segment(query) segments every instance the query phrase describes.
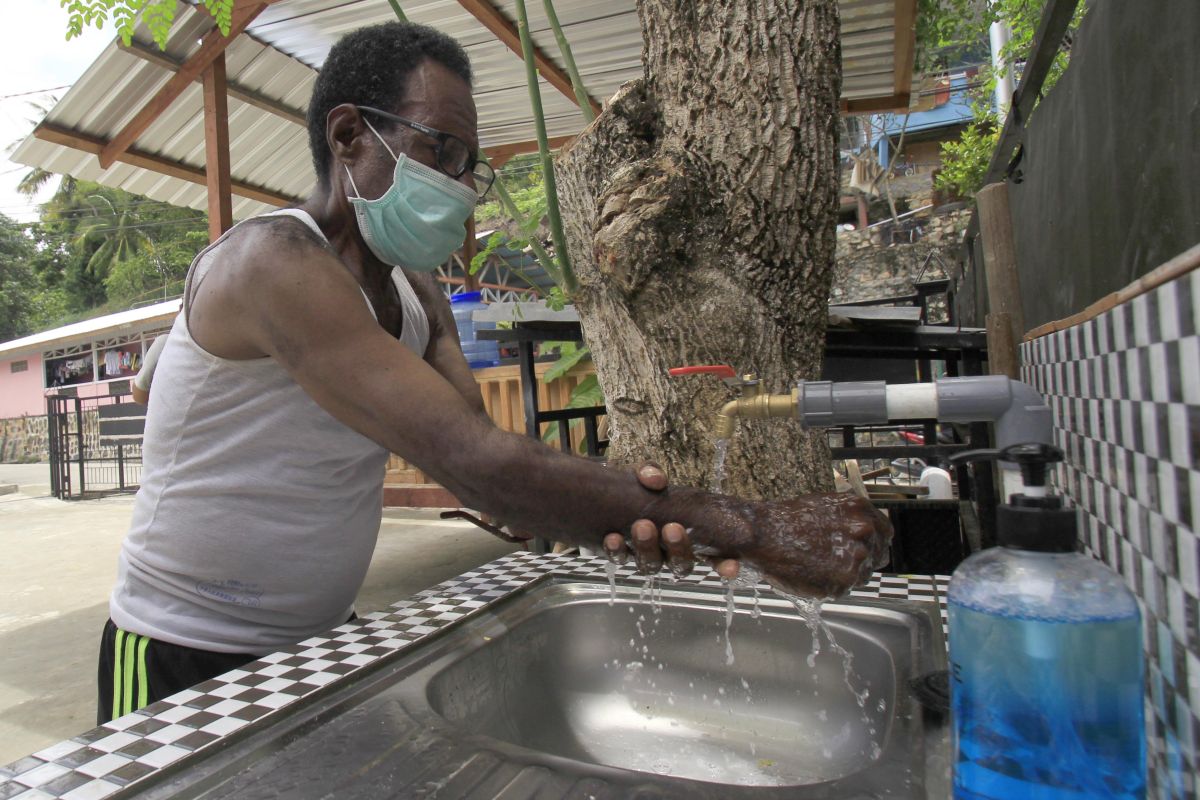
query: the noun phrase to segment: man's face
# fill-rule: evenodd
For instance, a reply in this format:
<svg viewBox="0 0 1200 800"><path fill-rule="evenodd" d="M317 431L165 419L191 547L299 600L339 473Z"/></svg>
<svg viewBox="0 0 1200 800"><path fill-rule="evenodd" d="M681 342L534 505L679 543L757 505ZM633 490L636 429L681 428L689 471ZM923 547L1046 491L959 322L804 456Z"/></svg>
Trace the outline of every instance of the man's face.
<svg viewBox="0 0 1200 800"><path fill-rule="evenodd" d="M410 74L402 103L395 107L381 109L437 130L454 135L466 143L473 153L478 152L477 115L469 84L456 74L436 61L427 59ZM406 153L408 157L445 174L437 165L437 140L411 128L365 113L364 117L372 124L394 153ZM378 198L391 186L396 161L375 137L367 132L372 145L362 163L354 167L354 176L363 197ZM474 191L471 175L469 170L457 179Z"/></svg>

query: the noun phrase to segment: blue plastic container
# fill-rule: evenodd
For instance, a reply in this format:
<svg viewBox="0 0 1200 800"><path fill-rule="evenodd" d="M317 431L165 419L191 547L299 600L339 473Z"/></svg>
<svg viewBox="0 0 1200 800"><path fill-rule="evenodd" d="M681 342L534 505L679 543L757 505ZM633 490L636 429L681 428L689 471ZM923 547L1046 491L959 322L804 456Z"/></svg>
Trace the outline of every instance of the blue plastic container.
<svg viewBox="0 0 1200 800"><path fill-rule="evenodd" d="M479 340L476 335L477 330L494 329L496 323L476 322L472 319L474 312L487 308L480 292L467 292L450 297L450 303L464 355L472 369L499 365L499 352L498 341Z"/></svg>

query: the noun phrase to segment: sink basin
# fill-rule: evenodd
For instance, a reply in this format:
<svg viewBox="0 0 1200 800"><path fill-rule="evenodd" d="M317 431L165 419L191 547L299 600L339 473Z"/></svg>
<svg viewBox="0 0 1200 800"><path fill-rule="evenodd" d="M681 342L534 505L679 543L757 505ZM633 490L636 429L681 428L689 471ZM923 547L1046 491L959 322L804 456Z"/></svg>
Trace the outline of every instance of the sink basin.
<svg viewBox="0 0 1200 800"><path fill-rule="evenodd" d="M712 588L666 586L653 606L640 585L609 585L559 575L531 584L388 660L360 678L319 698L151 789L152 796L255 798L283 796L390 797L769 798L941 798L948 795L946 727L909 697L908 679L946 665L937 607L921 603L854 601L825 604L818 653L809 624L785 600L738 598L728 640L726 595Z"/></svg>
<svg viewBox="0 0 1200 800"><path fill-rule="evenodd" d="M892 652L899 648L903 661L912 638L903 614L865 607L839 607L826 611L830 631L847 656L834 651L822 632L820 653L808 665L814 637L792 607L774 600L761 602L758 619L739 612L726 640L724 598L666 591L654 609L625 592L610 606L606 587L561 586L536 614L438 671L429 683L430 706L447 720L469 730L530 749L584 762L728 784L796 786L834 780L854 774L881 756L890 736L897 699L897 667Z"/></svg>

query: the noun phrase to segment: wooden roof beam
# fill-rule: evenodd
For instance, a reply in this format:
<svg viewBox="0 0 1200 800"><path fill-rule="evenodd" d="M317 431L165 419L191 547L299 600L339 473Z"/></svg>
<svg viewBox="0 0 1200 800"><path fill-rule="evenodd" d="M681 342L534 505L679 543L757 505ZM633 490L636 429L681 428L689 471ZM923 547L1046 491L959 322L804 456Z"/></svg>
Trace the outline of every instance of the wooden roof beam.
<svg viewBox="0 0 1200 800"><path fill-rule="evenodd" d="M126 149L116 159L122 163L184 180L207 187L207 174L205 170L133 149ZM49 123L44 122L33 131L33 135L40 140L94 154L100 154L109 143L101 138L81 133ZM262 187L230 180L230 189L233 194L267 204L280 207L297 204L302 199L284 195Z"/></svg>
<svg viewBox="0 0 1200 800"><path fill-rule="evenodd" d="M489 0L458 0L459 4L478 20L513 52L523 59L523 53L519 35L515 24L510 20ZM559 66L549 59L541 49L535 45L534 50L535 65L540 75L574 103L578 104L569 76ZM589 101L594 112L599 115L601 109L600 103L589 96Z"/></svg>
<svg viewBox="0 0 1200 800"><path fill-rule="evenodd" d="M908 91L890 96L860 98L840 101L840 109L842 113L851 115L859 114L893 112L898 113L908 113L911 102L911 95Z"/></svg>
<svg viewBox="0 0 1200 800"><path fill-rule="evenodd" d="M525 141L494 146L486 150L489 161L494 169L498 170L514 156L538 151L539 145L537 140ZM559 149L575 138L573 134L549 138L548 143L551 150Z"/></svg>
<svg viewBox="0 0 1200 800"><path fill-rule="evenodd" d="M258 108L302 127L307 127L306 115L303 110L297 109L275 100L259 92L252 90L231 81L227 83L228 97ZM171 72L179 72L184 64L161 52L155 47L141 43L135 40L130 45L126 45L118 39L116 43L120 50ZM201 83L201 77L197 76L196 81Z"/></svg>
<svg viewBox="0 0 1200 800"><path fill-rule="evenodd" d="M908 96L911 92L915 59L916 37L917 0L896 0L895 10L894 37L894 82L893 91L896 96Z"/></svg>
<svg viewBox="0 0 1200 800"><path fill-rule="evenodd" d="M250 4L238 5L234 10L229 37L223 36L218 28L214 27L202 37L200 48L133 118L104 148L99 154L101 168L107 169L144 133L170 104L199 77L227 47L271 3L265 0Z"/></svg>

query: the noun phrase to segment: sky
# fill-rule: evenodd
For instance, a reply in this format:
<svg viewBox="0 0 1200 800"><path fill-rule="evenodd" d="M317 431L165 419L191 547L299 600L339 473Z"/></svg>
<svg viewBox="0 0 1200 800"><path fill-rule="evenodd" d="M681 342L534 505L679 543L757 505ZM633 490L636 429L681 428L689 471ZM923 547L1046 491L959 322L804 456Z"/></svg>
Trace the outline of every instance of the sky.
<svg viewBox="0 0 1200 800"><path fill-rule="evenodd" d="M0 152L0 213L20 221L30 221L37 218L36 203L46 201L58 183L52 180L37 199L31 200L15 192L17 183L31 168L7 160L9 144L25 139L43 113L30 106L31 102L50 108L83 73L115 36L115 28L109 27L101 32L89 27L81 37L66 41L67 11L60 7L60 0L1 0L0 9Z"/></svg>

